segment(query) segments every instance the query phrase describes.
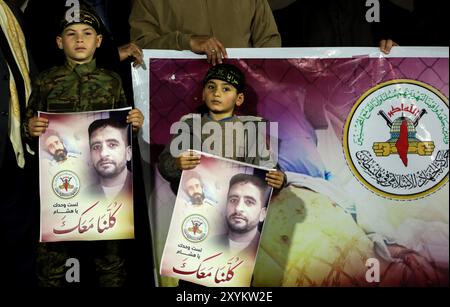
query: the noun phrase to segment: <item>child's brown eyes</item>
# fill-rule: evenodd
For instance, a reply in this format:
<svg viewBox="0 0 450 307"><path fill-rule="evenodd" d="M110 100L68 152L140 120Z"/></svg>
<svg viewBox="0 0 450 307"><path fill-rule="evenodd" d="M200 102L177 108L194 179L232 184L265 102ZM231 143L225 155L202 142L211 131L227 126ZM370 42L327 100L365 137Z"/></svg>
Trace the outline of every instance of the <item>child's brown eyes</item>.
<svg viewBox="0 0 450 307"><path fill-rule="evenodd" d="M93 34L91 32L87 32L83 34L86 36L90 36ZM76 34L74 33L68 33L67 36L73 36Z"/></svg>
<svg viewBox="0 0 450 307"><path fill-rule="evenodd" d="M207 88L210 90L214 90L216 88L213 86L208 86ZM223 88L222 91L230 91L230 88Z"/></svg>

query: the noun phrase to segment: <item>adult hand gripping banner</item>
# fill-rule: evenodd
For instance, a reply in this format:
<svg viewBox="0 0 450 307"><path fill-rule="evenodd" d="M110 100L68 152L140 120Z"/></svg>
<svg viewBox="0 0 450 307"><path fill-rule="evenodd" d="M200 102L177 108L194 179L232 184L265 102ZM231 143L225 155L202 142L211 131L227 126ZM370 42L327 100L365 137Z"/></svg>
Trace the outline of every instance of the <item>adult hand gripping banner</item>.
<svg viewBox="0 0 450 307"><path fill-rule="evenodd" d="M396 47L388 57L373 48L293 49L230 49L228 62L237 66L244 72L247 83L244 103L238 110L239 114L259 116L278 124L278 164L286 173L289 185L272 197L264 226L252 279L252 286L448 286L449 228L448 165L448 90L448 48L408 48ZM187 52L145 50L146 67L134 70L135 101L147 119L140 140L147 173L146 183L155 255L155 267L159 267L176 198L168 182L157 171L158 155L171 139L170 126L187 113L202 113L202 80L209 66L203 57ZM175 286L178 280L159 277L161 286Z"/></svg>
<svg viewBox="0 0 450 307"><path fill-rule="evenodd" d="M39 155L41 215L40 242L109 240L134 238L133 202L132 191L132 158L131 129L125 121L130 108L125 109L93 112L71 113L57 113L39 112L39 116L49 119L49 125L45 132L39 139Z"/></svg>

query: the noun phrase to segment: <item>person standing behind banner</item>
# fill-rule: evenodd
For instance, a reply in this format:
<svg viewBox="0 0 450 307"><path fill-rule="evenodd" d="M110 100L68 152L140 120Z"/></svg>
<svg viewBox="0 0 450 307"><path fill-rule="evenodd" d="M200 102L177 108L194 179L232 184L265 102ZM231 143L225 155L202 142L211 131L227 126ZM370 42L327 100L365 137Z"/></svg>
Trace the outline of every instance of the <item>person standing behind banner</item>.
<svg viewBox="0 0 450 307"><path fill-rule="evenodd" d="M67 20L64 13L61 20L57 42L59 48L65 52L66 62L64 66L55 67L40 74L34 86L29 102L26 114L25 129L30 140L34 140L44 134L50 122L45 118L36 116L38 111L57 112L74 112L91 111L122 108L129 105L125 97L121 84L121 79L116 73L97 67L94 57L95 50L100 46L102 41L101 26L99 18L89 7L80 6L79 20ZM94 242L76 242L52 244L48 243L40 245L38 258L39 276L40 285L49 286L61 286L68 285L64 275L66 259L74 257L80 259L80 267L85 268L91 265L96 268L80 274L83 276L89 276L88 281L92 281L94 285L105 286L121 286L125 284L126 278L124 259L121 255L120 241L98 241ZM127 117L127 123L131 123L134 133L138 131L143 124L144 118L140 110L132 108Z"/></svg>
<svg viewBox="0 0 450 307"><path fill-rule="evenodd" d="M35 200L35 182L30 180L30 173L32 160L26 151L22 136L21 122L25 113L26 103L31 91L31 75L30 71L34 70L28 53L20 19L20 11L15 7L4 1L0 0L0 173L3 179L0 188L0 239L2 246L0 254L0 287L32 287L35 283L34 269L35 245L33 238L33 219Z"/></svg>
<svg viewBox="0 0 450 307"><path fill-rule="evenodd" d="M397 32L401 27L401 23L397 20L405 13L389 1L381 0L379 7L381 16L379 22L369 21L366 16L370 14L371 6L367 6L365 0L321 0L311 1L289 0L268 0L271 7L283 41L283 47L364 47L379 46L381 51L386 54L390 53L392 47L397 46L399 36Z"/></svg>
<svg viewBox="0 0 450 307"><path fill-rule="evenodd" d="M131 26L131 39L144 49L163 49L190 50L195 53L207 55L208 62L214 65L221 63L227 56L226 48L246 48L281 47L281 40L270 8L266 0L217 0L213 1L197 0L184 1L174 0L135 0L132 9L129 21Z"/></svg>

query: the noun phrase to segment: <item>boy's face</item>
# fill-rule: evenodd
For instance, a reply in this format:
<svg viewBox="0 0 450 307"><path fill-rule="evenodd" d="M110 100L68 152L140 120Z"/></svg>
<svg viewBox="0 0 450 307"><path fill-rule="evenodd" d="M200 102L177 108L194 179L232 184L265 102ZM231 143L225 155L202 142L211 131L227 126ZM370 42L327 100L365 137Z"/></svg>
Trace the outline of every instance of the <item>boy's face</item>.
<svg viewBox="0 0 450 307"><path fill-rule="evenodd" d="M241 106L244 100L244 93L238 93L235 87L224 81L215 79L210 79L206 84L203 90L203 100L206 104L210 112L211 112L217 115L221 115L223 118L227 117L232 116L235 106Z"/></svg>
<svg viewBox="0 0 450 307"><path fill-rule="evenodd" d="M97 35L96 31L89 25L79 23L81 24L74 24L70 25L64 29L62 35L57 37L57 41L58 47L64 51L66 58L78 64L82 64L90 62L93 58L96 48L100 47L102 39L102 35Z"/></svg>

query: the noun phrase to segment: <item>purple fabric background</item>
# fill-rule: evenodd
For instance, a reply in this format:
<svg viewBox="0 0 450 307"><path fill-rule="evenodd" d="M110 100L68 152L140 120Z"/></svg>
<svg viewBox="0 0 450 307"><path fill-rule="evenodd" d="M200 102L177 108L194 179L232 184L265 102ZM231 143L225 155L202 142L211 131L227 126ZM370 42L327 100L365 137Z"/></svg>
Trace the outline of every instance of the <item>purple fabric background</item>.
<svg viewBox="0 0 450 307"><path fill-rule="evenodd" d="M341 139L345 122L351 108L364 92L380 83L394 79L414 79L431 85L439 90L447 97L449 89L448 83L449 65L448 59L438 58L348 58L344 59L263 59L229 60L228 62L241 68L246 75L247 87L244 105L237 112L246 115L257 115L279 123L279 163L283 170L307 174L312 176L326 178L326 171L317 156L315 130L327 128L326 114L334 115L328 117L335 133ZM150 63L150 95L151 99L150 118L151 154L152 162L156 162L159 153L170 138L169 132L171 124L187 113L198 112L202 105L201 93L202 89L202 79L208 68L206 60L168 59L152 59Z"/></svg>

